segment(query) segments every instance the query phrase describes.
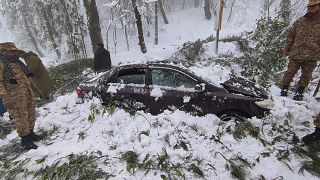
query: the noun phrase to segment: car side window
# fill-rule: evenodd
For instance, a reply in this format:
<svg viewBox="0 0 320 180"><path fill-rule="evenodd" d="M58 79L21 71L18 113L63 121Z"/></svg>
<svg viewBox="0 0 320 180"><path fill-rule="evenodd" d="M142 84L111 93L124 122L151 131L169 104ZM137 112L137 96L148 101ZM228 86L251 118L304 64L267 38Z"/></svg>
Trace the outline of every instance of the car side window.
<svg viewBox="0 0 320 180"><path fill-rule="evenodd" d="M196 81L186 75L181 73L177 71L165 69L153 69L151 70L152 80L152 84L155 85L160 86L164 86L176 88L182 87L180 88L194 88L197 83Z"/></svg>
<svg viewBox="0 0 320 180"><path fill-rule="evenodd" d="M145 84L145 70L143 69L131 69L129 70L124 70L120 72L117 79L117 83L124 84Z"/></svg>

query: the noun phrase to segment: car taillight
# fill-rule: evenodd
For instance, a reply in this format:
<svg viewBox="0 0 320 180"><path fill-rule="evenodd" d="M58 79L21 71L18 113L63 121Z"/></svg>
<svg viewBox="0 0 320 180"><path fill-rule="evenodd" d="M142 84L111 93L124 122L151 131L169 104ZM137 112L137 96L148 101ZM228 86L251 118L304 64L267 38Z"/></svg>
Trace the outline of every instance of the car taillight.
<svg viewBox="0 0 320 180"><path fill-rule="evenodd" d="M80 87L78 87L76 88L76 92L79 96L80 95L82 91Z"/></svg>

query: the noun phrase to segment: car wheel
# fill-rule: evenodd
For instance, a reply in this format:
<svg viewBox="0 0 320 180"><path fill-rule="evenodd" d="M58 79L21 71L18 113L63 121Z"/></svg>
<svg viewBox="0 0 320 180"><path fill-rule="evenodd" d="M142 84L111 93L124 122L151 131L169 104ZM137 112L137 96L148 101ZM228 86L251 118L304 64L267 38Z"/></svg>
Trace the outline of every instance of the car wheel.
<svg viewBox="0 0 320 180"><path fill-rule="evenodd" d="M231 121L229 120L236 121L245 121L248 117L249 116L245 115L246 114L241 112L235 111L226 111L221 113L217 116L223 121Z"/></svg>

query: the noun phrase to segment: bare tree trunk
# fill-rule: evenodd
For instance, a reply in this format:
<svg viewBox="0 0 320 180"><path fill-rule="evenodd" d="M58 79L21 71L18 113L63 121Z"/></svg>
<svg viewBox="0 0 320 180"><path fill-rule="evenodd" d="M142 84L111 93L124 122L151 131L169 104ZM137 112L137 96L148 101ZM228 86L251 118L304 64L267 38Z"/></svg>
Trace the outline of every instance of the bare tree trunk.
<svg viewBox="0 0 320 180"><path fill-rule="evenodd" d="M155 45L158 45L158 2L160 1L156 2L155 3Z"/></svg>
<svg viewBox="0 0 320 180"><path fill-rule="evenodd" d="M41 57L43 57L44 56L42 52L40 50L38 46L37 40L36 39L33 33L32 32L32 27L31 29L29 22L28 24L29 20L29 15L27 10L25 6L24 5L22 12L24 25L26 29L28 35L31 43L34 47L36 51L39 55Z"/></svg>
<svg viewBox="0 0 320 180"><path fill-rule="evenodd" d="M144 53L148 52L147 51L147 50L144 39L143 32L141 17L141 15L136 4L136 0L132 0L132 2L134 13L136 18L136 22L138 33L139 44L141 48L141 52Z"/></svg>
<svg viewBox="0 0 320 180"><path fill-rule="evenodd" d="M127 51L131 50L130 49L129 42L128 32L127 28L127 24L126 23L124 29L125 27L124 31L125 29L125 35L127 47Z"/></svg>
<svg viewBox="0 0 320 180"><path fill-rule="evenodd" d="M260 12L262 17L269 17L270 10L269 9L271 5L276 1L274 0L262 0L262 8Z"/></svg>
<svg viewBox="0 0 320 180"><path fill-rule="evenodd" d="M146 11L145 16L144 16L146 20L147 26L147 27L151 26L149 25L152 24L151 17L151 12L149 7L149 3L145 2L144 5L145 3ZM149 34L151 34L149 28L147 28L146 32L147 30L147 37L148 37L152 36Z"/></svg>
<svg viewBox="0 0 320 180"><path fill-rule="evenodd" d="M84 19L82 15L81 16L79 15L78 8L76 12L76 13L79 20L78 23L81 25L78 25L80 33L79 35L81 36L81 40L80 40L82 52L83 57L86 58L87 58L87 54L86 49L85 41L84 39L86 35L86 30L84 29L82 25L84 21L83 19Z"/></svg>
<svg viewBox="0 0 320 180"><path fill-rule="evenodd" d="M96 44L99 42L103 42L102 39L100 23L98 10L96 5L96 1L94 0L83 0L87 15L88 19L88 28L92 46L93 52L95 52L96 48Z"/></svg>
<svg viewBox="0 0 320 180"><path fill-rule="evenodd" d="M109 24L107 29L106 32L106 47L108 51L109 49L109 29L110 31L111 24Z"/></svg>
<svg viewBox="0 0 320 180"><path fill-rule="evenodd" d="M231 18L233 11L233 9L235 1L236 0L232 0L231 6L228 19L228 23L231 19Z"/></svg>
<svg viewBox="0 0 320 180"><path fill-rule="evenodd" d="M130 50L129 45L128 29L128 26L126 22L127 22L127 13L122 17L121 18L122 29L124 30L124 33L126 41L127 51L128 51ZM120 18L122 10L121 2L119 2L120 4L120 9L118 17L119 16ZM122 5L125 7L126 7L124 4Z"/></svg>
<svg viewBox="0 0 320 180"><path fill-rule="evenodd" d="M198 0L194 0L194 6L195 8L199 7L200 3L200 1Z"/></svg>
<svg viewBox="0 0 320 180"><path fill-rule="evenodd" d="M50 23L52 22L49 18L49 16L52 17L52 15L49 15L48 12L48 8L43 5L42 2L39 2L40 7L41 7L40 9L42 12L48 32L49 37L52 44L53 48L57 55L60 60L61 56L61 53L55 40L55 34L53 25Z"/></svg>
<svg viewBox="0 0 320 180"><path fill-rule="evenodd" d="M161 14L163 18L164 23L167 24L169 23L163 6L162 0L158 0L158 2Z"/></svg>
<svg viewBox="0 0 320 180"><path fill-rule="evenodd" d="M73 29L72 22L71 22L67 7L65 3L65 1L61 1L62 9L63 7L65 18L66 18L66 22L67 28L66 26L69 36L70 34L71 44L71 50L72 54L75 59L79 59L80 58L79 55L80 50L78 48L78 44L77 46L76 41L73 33Z"/></svg>
<svg viewBox="0 0 320 180"><path fill-rule="evenodd" d="M116 25L114 25L114 29L113 38L114 42L115 54L117 53L117 32Z"/></svg>
<svg viewBox="0 0 320 180"><path fill-rule="evenodd" d="M205 16L207 20L210 20L212 16L211 12L210 8L211 10L210 5L210 0L205 0L204 3L204 8Z"/></svg>
<svg viewBox="0 0 320 180"><path fill-rule="evenodd" d="M185 0L183 0L183 3L181 9L184 9L185 7Z"/></svg>

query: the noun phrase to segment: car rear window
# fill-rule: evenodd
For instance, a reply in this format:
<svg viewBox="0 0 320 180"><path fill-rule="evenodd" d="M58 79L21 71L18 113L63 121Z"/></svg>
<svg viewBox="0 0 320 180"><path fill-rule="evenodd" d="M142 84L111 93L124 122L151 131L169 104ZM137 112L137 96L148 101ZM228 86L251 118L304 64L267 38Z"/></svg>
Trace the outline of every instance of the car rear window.
<svg viewBox="0 0 320 180"><path fill-rule="evenodd" d="M126 84L145 84L145 70L143 69L131 69L129 70L124 70L120 72L117 79L117 83Z"/></svg>

